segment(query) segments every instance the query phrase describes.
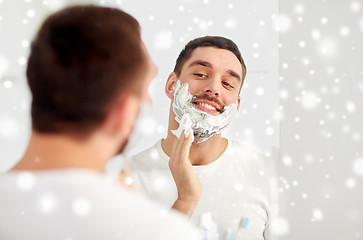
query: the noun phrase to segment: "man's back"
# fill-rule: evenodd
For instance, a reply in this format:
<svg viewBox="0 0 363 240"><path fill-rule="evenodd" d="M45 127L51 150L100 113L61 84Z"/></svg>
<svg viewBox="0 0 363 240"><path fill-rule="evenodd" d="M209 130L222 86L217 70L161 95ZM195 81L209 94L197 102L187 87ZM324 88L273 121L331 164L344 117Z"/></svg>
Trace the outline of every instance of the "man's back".
<svg viewBox="0 0 363 240"><path fill-rule="evenodd" d="M129 240L144 239L196 239L197 231L182 217L140 199L99 173L104 173L109 159L121 153L127 144L141 105L150 98L147 89L156 72L156 68L140 36L140 26L137 20L120 9L87 5L65 7L46 18L32 42L26 73L28 83L32 97L31 106L32 132L24 154L10 172L0 176L0 239L108 239L125 239Z"/></svg>
<svg viewBox="0 0 363 240"><path fill-rule="evenodd" d="M130 240L137 239L196 239L197 231L182 218L179 214L149 203L138 197L121 186L112 182L103 175L93 171L85 170L70 169L68 170L54 170L34 172L28 172L14 171L0 176L0 239L126 239Z"/></svg>

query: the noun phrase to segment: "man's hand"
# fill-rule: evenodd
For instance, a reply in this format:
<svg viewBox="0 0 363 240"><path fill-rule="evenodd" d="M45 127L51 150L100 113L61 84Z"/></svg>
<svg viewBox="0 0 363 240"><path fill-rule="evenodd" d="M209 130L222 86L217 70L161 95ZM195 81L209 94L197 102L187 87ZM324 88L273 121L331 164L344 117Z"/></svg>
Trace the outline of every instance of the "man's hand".
<svg viewBox="0 0 363 240"><path fill-rule="evenodd" d="M174 202L173 208L185 214L190 218L194 210L197 205L202 193L202 187L200 182L194 171L190 162L189 157L190 148L193 136L190 134L187 139L183 131L180 137L177 141L175 145L169 161L169 167L170 169L177 187L178 195L178 199Z"/></svg>

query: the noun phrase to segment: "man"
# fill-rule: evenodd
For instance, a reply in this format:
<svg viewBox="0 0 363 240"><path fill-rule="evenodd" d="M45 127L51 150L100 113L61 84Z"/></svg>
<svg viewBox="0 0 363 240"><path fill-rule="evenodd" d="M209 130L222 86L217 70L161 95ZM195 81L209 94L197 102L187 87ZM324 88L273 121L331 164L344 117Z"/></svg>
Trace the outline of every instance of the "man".
<svg viewBox="0 0 363 240"><path fill-rule="evenodd" d="M33 42L27 68L27 77L32 96L31 114L32 118L32 132L29 144L23 157L9 172L0 176L0 239L156 239L197 239L196 231L181 214L173 211L169 212L136 196L118 182L111 181L105 174L105 167L108 160L123 150L130 135L141 104L148 99L148 86L155 73L155 68L140 38L139 24L134 18L121 10L91 6L77 6L64 9L52 15L45 20Z"/></svg>
<svg viewBox="0 0 363 240"><path fill-rule="evenodd" d="M222 37L207 36L192 40L187 44L178 57L174 70L169 76L165 88L166 95L171 99L168 130L167 137L159 141L152 147L134 156L131 165L131 170L136 186L140 188L142 193L154 200L177 209L191 217L192 222L206 229L211 239L270 239L270 228L274 191L272 176L262 155L241 144L222 137L221 132L233 117L240 104L240 98L239 94L246 75L246 67L236 44L230 40ZM188 142L194 141L189 148L187 143L184 148L176 147L186 155L187 161L175 161L172 154L176 143L181 139ZM182 209L175 206L174 201L183 197L189 199ZM182 175L174 174L181 169L185 169L184 182L180 181ZM194 132L194 140L189 136L190 132ZM185 188L189 188L189 194L185 194ZM182 129L186 133L181 135Z"/></svg>

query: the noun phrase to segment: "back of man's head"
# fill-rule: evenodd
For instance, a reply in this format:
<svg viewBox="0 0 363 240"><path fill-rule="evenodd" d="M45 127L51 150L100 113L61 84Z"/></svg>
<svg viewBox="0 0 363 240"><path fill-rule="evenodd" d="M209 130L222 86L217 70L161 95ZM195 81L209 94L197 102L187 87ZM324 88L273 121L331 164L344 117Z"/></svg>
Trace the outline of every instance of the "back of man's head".
<svg viewBox="0 0 363 240"><path fill-rule="evenodd" d="M89 134L102 124L105 119L110 108L115 99L125 93L139 94L137 88L142 80L136 72L141 72L146 66L146 59L141 44L139 23L133 17L118 9L106 8L94 6L75 6L60 11L48 17L41 27L32 44L27 70L27 78L33 98L31 108L32 124L33 130L42 133L64 133L83 137Z"/></svg>

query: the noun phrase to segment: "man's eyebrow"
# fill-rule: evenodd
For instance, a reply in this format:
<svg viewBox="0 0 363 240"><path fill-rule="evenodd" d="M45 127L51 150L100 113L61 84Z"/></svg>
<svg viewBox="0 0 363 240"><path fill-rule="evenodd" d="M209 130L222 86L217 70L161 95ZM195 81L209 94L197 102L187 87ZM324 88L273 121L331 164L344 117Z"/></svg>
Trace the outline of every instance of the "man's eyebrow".
<svg viewBox="0 0 363 240"><path fill-rule="evenodd" d="M239 74L232 70L228 70L227 73L232 76L236 78L239 82L241 82L241 78Z"/></svg>
<svg viewBox="0 0 363 240"><path fill-rule="evenodd" d="M206 61L199 60L195 60L197 61L193 61L190 65L189 63L189 67L195 66L196 65L201 65L205 67L212 68L213 68L212 64Z"/></svg>

